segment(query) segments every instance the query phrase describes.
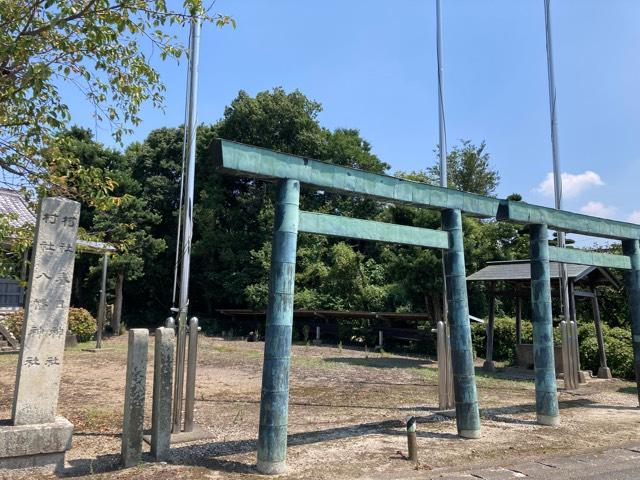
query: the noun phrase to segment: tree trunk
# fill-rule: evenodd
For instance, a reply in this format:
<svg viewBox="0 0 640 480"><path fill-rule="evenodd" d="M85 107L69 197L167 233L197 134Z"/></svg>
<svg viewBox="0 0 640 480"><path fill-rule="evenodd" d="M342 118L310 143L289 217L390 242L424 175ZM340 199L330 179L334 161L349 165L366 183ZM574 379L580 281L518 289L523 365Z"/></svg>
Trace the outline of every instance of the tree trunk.
<svg viewBox="0 0 640 480"><path fill-rule="evenodd" d="M112 317L111 324L113 331L114 335L120 335L120 330L122 309L123 297L124 272L118 272L116 279L115 291L114 312Z"/></svg>

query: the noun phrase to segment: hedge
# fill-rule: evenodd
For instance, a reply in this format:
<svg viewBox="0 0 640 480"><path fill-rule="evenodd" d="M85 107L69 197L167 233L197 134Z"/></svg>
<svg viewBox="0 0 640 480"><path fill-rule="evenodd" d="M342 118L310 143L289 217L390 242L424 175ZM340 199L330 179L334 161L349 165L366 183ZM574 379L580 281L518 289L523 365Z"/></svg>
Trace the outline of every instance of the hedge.
<svg viewBox="0 0 640 480"><path fill-rule="evenodd" d="M68 330L75 334L80 342L90 341L97 330L97 324L95 318L86 309L80 308L70 308L68 319ZM2 321L15 338L21 341L22 330L22 326L24 318L24 310L22 309L9 313L3 317Z"/></svg>
<svg viewBox="0 0 640 480"><path fill-rule="evenodd" d="M611 329L606 324L602 324L608 366L615 377L631 379L635 378L633 363L633 354L630 330L616 327ZM515 318L496 318L494 322L494 349L493 358L498 361L515 362ZM594 322L585 320L579 323L578 332L580 349L581 369L597 372L600 364ZM473 346L477 356L484 357L486 350L486 324L472 324L472 332ZM523 320L521 329L523 343L532 343L532 325L530 321ZM559 328L554 328L554 338L557 345L561 343L561 336Z"/></svg>

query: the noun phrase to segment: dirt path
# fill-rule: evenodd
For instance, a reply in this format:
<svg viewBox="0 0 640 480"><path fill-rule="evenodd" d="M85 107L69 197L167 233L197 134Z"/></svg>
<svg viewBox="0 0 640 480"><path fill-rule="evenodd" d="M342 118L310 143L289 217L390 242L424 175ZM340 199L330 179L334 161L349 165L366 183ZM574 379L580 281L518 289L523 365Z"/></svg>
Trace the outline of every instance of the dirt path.
<svg viewBox="0 0 640 480"><path fill-rule="evenodd" d="M414 468L396 452L407 452L404 422L409 415L417 416L422 470L480 461L490 463L507 457L522 460L542 455L585 452L640 441L640 410L636 408L636 397L631 382L593 380L576 392L560 391L562 423L557 429L535 425L534 389L530 374L513 381L515 372L504 372L491 376L478 375L478 388L483 430L481 440L462 440L457 437L454 418L437 413L437 373L431 360L375 354L332 347L294 346L291 377L288 467L287 479L310 478L325 479L404 475ZM73 448L68 452L66 476L89 476L103 479L158 478L257 478L254 471L263 344L207 338L201 340L196 395L196 422L210 433L208 440L175 446L169 464L146 463L133 469L118 470L127 341L123 337L105 342L111 351L95 354L74 349L66 353L59 411L75 425ZM10 417L16 356L0 356L0 418ZM51 478L31 472L13 472L11 478ZM151 398L147 396L147 416L150 420ZM151 376L149 371L147 392L151 393Z"/></svg>

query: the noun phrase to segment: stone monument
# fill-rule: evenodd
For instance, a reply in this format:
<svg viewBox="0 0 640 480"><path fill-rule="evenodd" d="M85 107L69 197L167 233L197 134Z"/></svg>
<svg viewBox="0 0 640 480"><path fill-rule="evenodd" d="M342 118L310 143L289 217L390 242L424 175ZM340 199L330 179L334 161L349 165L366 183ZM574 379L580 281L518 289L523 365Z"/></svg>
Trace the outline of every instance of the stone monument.
<svg viewBox="0 0 640 480"><path fill-rule="evenodd" d="M11 424L0 426L0 468L20 468L35 466L64 467L64 452L70 448L73 425L67 420L56 415L62 367L73 273L80 206L77 202L62 198L45 198L40 201L33 245L25 311L13 404Z"/></svg>

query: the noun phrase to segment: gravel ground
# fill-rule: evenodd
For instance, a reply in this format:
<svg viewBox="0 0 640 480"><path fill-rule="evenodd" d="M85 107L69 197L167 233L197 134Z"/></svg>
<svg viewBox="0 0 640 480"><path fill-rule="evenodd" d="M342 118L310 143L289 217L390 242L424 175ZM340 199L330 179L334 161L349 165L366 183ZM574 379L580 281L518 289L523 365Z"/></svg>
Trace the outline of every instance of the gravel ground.
<svg viewBox="0 0 640 480"><path fill-rule="evenodd" d="M535 425L534 390L531 373L505 368L490 376L479 373L477 379L483 431L480 440L464 440L457 438L454 417L437 411L437 371L433 360L382 354L325 346L293 346L291 377L288 465L287 479L392 478L415 472L415 468L402 457L406 450L404 422L410 414L418 417L418 442L422 471L484 461L488 465L508 459L522 461L544 455L583 453L640 441L640 412L632 384L618 380L606 381L594 379L574 392L564 391L560 380L561 426L553 428ZM143 479L258 478L254 471L263 344L201 337L196 392L196 422L207 434L207 440L174 446L169 463L151 463L147 455L140 466L124 470L118 468L126 362L126 337L108 339L105 344L110 350L99 353L82 352L79 348L66 351L59 412L75 425L72 449L67 454L67 464L62 476L107 479ZM0 418L10 417L16 356L0 356ZM0 472L0 479L56 478L50 474L34 471ZM146 396L147 418L150 422L151 395ZM148 372L147 392L151 392L151 370ZM153 354L151 338L149 365Z"/></svg>

